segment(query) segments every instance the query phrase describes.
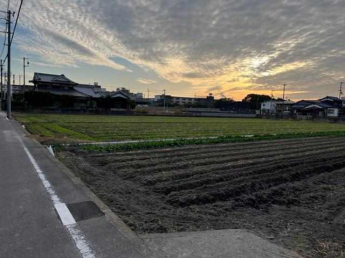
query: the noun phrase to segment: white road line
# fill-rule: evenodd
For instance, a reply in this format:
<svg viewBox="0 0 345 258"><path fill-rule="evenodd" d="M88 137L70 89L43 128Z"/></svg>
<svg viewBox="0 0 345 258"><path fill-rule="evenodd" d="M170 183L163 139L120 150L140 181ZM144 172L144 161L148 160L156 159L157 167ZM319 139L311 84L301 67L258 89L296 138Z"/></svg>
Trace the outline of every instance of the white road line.
<svg viewBox="0 0 345 258"><path fill-rule="evenodd" d="M48 146L47 147L48 150L51 154L52 155L55 157L55 154L52 146L50 145Z"/></svg>
<svg viewBox="0 0 345 258"><path fill-rule="evenodd" d="M95 255L93 251L90 247L82 231L78 227L75 220L69 210L66 204L62 203L49 181L47 179L43 172L30 152L26 147L18 134L18 138L22 145L29 159L42 182L45 188L50 195L51 199L58 214L63 224L67 229L83 258L95 258Z"/></svg>
<svg viewBox="0 0 345 258"><path fill-rule="evenodd" d="M91 250L84 235L78 227L77 224L70 224L72 225L67 225L66 227L68 230L81 254L83 258L95 258L94 252Z"/></svg>
<svg viewBox="0 0 345 258"><path fill-rule="evenodd" d="M69 210L65 203L61 203L59 204L55 204L55 208L58 213L61 220L63 224L63 225L67 226L68 225L76 224L76 222Z"/></svg>
<svg viewBox="0 0 345 258"><path fill-rule="evenodd" d="M55 191L48 180L46 178L43 172L40 168L36 161L33 157L20 138L18 137L23 146L24 150L29 158L30 161L34 167L36 172L37 172L43 184L50 196L54 204L54 205L59 204L61 204L60 198L57 195Z"/></svg>

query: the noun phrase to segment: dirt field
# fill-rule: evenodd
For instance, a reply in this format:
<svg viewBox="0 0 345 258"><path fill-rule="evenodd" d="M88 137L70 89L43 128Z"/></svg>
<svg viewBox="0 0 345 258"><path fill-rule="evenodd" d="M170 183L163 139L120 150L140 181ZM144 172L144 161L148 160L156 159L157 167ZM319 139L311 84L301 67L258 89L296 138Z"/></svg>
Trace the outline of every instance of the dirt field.
<svg viewBox="0 0 345 258"><path fill-rule="evenodd" d="M249 230L274 242L299 252L306 257L345 257L345 138L325 137L321 138L294 139L258 142L240 143L194 146L167 149L101 154L91 154L76 149L58 153L59 158L70 168L108 205L137 233L151 233L236 228Z"/></svg>

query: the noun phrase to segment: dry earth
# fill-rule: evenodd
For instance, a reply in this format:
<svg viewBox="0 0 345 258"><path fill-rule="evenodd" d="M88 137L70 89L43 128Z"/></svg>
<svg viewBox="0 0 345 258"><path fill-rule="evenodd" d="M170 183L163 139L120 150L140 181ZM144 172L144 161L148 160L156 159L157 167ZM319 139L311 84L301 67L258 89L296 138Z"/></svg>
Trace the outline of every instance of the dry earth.
<svg viewBox="0 0 345 258"><path fill-rule="evenodd" d="M324 137L320 138L296 139L242 143L194 146L167 149L97 154L87 153L78 149L71 149L58 154L59 158L70 168L117 214L137 233L159 233L189 231L199 231L213 229L247 229L274 242L301 253L306 257L345 257L345 138Z"/></svg>

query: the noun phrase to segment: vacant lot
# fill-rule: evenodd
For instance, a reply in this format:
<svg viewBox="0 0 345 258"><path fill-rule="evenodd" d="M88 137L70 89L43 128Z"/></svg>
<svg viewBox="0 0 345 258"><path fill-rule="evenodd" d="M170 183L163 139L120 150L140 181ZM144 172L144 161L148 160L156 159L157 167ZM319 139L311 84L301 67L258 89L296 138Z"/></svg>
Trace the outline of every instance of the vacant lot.
<svg viewBox="0 0 345 258"><path fill-rule="evenodd" d="M345 138L324 137L320 138L296 139L242 143L190 146L167 149L111 153L90 153L77 149L71 149L58 153L59 158L70 168L117 214L135 231L139 233L194 231L212 229L245 228L286 247L300 252L306 257L344 257L345 243ZM230 125L238 123L250 123L258 125L282 125L297 125L292 122L275 122L252 120L222 120L214 119L216 123Z"/></svg>
<svg viewBox="0 0 345 258"><path fill-rule="evenodd" d="M180 138L199 137L226 136L251 135L301 133L322 132L345 131L345 126L341 124L327 123L319 123L307 121L285 121L257 119L211 118L169 117L126 116L108 116L86 115L63 115L29 114L17 113L15 116L17 120L24 124L29 132L39 137L41 141L60 142L82 141L86 142L91 141L139 140L148 139Z"/></svg>

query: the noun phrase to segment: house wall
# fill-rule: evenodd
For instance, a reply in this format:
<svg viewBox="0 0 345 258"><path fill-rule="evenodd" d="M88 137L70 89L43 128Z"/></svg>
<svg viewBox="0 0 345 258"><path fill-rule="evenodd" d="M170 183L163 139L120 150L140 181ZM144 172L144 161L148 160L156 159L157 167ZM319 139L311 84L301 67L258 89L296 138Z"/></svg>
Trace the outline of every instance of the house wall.
<svg viewBox="0 0 345 258"><path fill-rule="evenodd" d="M180 105L189 104L194 104L203 102L205 104L210 105L212 104L214 100L213 96L209 96L205 98L200 98L186 97L182 97L166 95L166 99L167 103L171 103ZM164 95L155 95L154 101L156 102L161 101L164 99Z"/></svg>
<svg viewBox="0 0 345 258"><path fill-rule="evenodd" d="M173 97L172 99L172 103L175 103L180 105L187 104L193 104L197 102L197 99L193 98L181 97Z"/></svg>
<svg viewBox="0 0 345 258"><path fill-rule="evenodd" d="M334 118L339 116L339 109L337 108L328 108L327 111L327 117L329 117Z"/></svg>
<svg viewBox="0 0 345 258"><path fill-rule="evenodd" d="M276 103L274 102L268 101L270 102L265 102L261 103L261 109L262 113L267 114L267 113L271 114L276 112Z"/></svg>

